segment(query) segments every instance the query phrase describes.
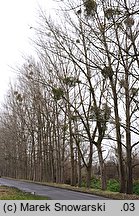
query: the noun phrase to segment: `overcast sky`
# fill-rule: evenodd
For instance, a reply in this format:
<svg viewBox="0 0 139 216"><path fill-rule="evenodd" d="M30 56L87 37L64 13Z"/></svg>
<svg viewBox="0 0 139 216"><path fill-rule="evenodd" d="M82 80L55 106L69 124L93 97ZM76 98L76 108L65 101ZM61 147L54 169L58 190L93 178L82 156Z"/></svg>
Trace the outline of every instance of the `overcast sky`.
<svg viewBox="0 0 139 216"><path fill-rule="evenodd" d="M32 54L33 50L31 47L31 42L29 38L33 38L33 32L30 28L30 26L34 26L37 19L37 13L39 8L39 4L44 10L44 8L49 11L50 14L51 12L50 8L53 8L54 4L52 4L53 0L0 0L0 76L0 103L3 99L4 95L5 95L8 88L8 84L10 80L14 76L14 70L10 69L13 67L14 69L18 64L21 65L22 60L23 62L22 56L25 54L30 55L28 54Z"/></svg>

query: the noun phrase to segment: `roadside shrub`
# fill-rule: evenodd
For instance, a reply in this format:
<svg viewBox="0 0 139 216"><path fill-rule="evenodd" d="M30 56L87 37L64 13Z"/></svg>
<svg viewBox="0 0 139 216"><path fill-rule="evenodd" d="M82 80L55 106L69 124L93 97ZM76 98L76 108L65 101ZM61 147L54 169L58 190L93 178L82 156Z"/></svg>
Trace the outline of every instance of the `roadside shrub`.
<svg viewBox="0 0 139 216"><path fill-rule="evenodd" d="M107 184L107 190L114 192L119 192L120 186L118 181L114 179L110 179Z"/></svg>
<svg viewBox="0 0 139 216"><path fill-rule="evenodd" d="M97 189L101 189L101 183L100 179L99 179L94 176L93 178L92 176L91 184L91 188Z"/></svg>
<svg viewBox="0 0 139 216"><path fill-rule="evenodd" d="M138 196L139 194L139 180L135 180L137 181L134 181L133 186L133 193L137 194Z"/></svg>
<svg viewBox="0 0 139 216"><path fill-rule="evenodd" d="M101 189L101 183L100 179L99 179L94 176L93 176L91 180L91 188L96 189ZM86 187L86 179L82 178L82 187Z"/></svg>
<svg viewBox="0 0 139 216"><path fill-rule="evenodd" d="M83 180L82 181L81 187L86 187L86 182L87 181Z"/></svg>

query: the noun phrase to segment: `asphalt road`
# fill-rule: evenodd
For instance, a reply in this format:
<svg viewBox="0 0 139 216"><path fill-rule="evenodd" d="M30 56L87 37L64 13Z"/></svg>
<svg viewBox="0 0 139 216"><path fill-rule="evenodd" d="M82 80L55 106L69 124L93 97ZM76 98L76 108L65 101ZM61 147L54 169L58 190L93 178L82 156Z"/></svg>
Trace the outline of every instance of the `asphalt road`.
<svg viewBox="0 0 139 216"><path fill-rule="evenodd" d="M4 185L8 186L15 187L26 192L35 192L36 195L40 195L49 197L52 200L102 200L106 199L106 198L94 195L79 192L69 191L71 190L62 189L54 187L46 186L38 184L27 182L15 180L8 179L4 178L0 178L0 185Z"/></svg>

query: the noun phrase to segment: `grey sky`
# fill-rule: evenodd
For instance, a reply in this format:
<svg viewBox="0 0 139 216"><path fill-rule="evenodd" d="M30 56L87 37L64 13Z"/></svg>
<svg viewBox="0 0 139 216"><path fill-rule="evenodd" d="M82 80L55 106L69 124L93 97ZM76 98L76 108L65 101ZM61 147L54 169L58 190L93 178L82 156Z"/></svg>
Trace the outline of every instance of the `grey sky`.
<svg viewBox="0 0 139 216"><path fill-rule="evenodd" d="M44 10L44 8L50 12L50 8L53 7L52 0L0 0L0 76L0 103L3 99L4 95L5 95L8 88L8 84L11 78L13 78L15 75L12 69L10 68L16 68L16 66L21 65L22 61L22 56L28 54L26 55L32 54L33 50L31 47L31 43L29 39L33 37L33 31L28 27L33 26L34 26L37 19L37 13L39 6L38 8L39 4Z"/></svg>

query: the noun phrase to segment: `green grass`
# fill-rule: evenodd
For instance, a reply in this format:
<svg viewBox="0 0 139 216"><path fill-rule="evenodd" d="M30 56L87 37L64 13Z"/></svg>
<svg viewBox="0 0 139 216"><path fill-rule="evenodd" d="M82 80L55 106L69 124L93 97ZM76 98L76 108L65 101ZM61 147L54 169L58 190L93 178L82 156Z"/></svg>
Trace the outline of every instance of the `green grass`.
<svg viewBox="0 0 139 216"><path fill-rule="evenodd" d="M138 195L139 195L139 180L135 180L137 181L134 181L133 186L133 192Z"/></svg>
<svg viewBox="0 0 139 216"><path fill-rule="evenodd" d="M120 186L118 181L114 179L110 179L112 180L109 180L107 186L107 190L115 192L119 192ZM133 182L133 193L137 195L139 195L139 179L137 182L137 180Z"/></svg>
<svg viewBox="0 0 139 216"><path fill-rule="evenodd" d="M107 191L114 192L119 192L120 190L120 185L118 180L114 179L111 179L107 181ZM101 181L98 179L94 177L93 177L91 181L91 189L101 189ZM137 195L139 195L139 180L137 180L133 182L133 193ZM86 182L84 180L82 183L82 187L85 187L86 186Z"/></svg>
<svg viewBox="0 0 139 216"><path fill-rule="evenodd" d="M120 189L120 185L118 181L114 179L110 179L107 183L107 190L110 191L115 192L119 192Z"/></svg>
<svg viewBox="0 0 139 216"><path fill-rule="evenodd" d="M108 190L104 191L100 189L98 189L92 188L88 189L85 187L69 186L71 185L65 184L50 183L40 182L36 182L34 183L41 184L49 186L56 187L64 189L72 190L75 191L87 193L100 196L105 197L110 199L121 200L139 200L139 195L134 194L130 195L117 192L110 191Z"/></svg>
<svg viewBox="0 0 139 216"><path fill-rule="evenodd" d="M4 186L0 186L0 200L48 200L48 198L47 197L35 195L21 191L18 189L10 187Z"/></svg>

